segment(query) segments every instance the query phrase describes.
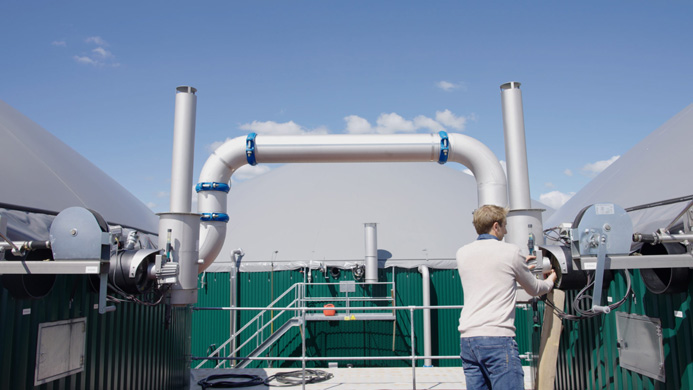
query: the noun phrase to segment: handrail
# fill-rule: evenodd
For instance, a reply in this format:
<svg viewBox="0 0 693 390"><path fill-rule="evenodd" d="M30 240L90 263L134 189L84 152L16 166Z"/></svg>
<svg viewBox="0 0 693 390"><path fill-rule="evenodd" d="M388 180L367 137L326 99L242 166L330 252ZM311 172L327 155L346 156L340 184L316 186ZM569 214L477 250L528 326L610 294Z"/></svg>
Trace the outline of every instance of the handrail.
<svg viewBox="0 0 693 390"><path fill-rule="evenodd" d="M412 361L412 377L413 385L412 389L416 389L416 363L418 360L431 359L441 360L459 359L459 356L439 355L423 356L425 355L416 355L415 344L414 311L419 310L432 309L436 310L445 309L462 309L464 305L445 305L443 306L393 306L389 307L381 306L351 308L347 307L339 308L341 307L330 308L337 311L360 310L408 310L410 313L410 342L412 350L410 355L396 356L340 357L309 357L305 356L305 331L302 331L302 356L294 358L290 357L252 357L248 356L244 357L214 357L210 356L206 357L199 357L191 356L191 360L203 360L203 362L195 368L200 368L202 364L208 361L213 360L224 362L241 360L246 361L262 360L265 361L301 361L304 378L305 377L306 361L318 361L377 360L401 360L406 359ZM216 308L207 307L203 308L193 308L197 310L266 310L266 308L238 308L226 307ZM301 307L301 316L297 318L303 319L300 324L305 328L305 316L307 312L325 310L322 307L318 308ZM297 309L286 307L277 309L285 309L281 312ZM302 388L305 390L305 381Z"/></svg>
<svg viewBox="0 0 693 390"><path fill-rule="evenodd" d="M254 318L249 321L240 329L233 334L221 345L208 356L211 357L220 352L246 329L256 322L271 308L272 308L288 294L293 290L297 288L295 283L271 303L260 311ZM266 325L252 335L243 344L232 351L230 355L232 355L237 352L249 342L257 337L266 327ZM204 360L195 368L201 368L208 360ZM295 305L298 300L299 299L294 299L288 306ZM272 323L274 320L273 318L268 324ZM192 309L200 310L200 308L194 308ZM234 308L238 310L242 308ZM278 315L282 315L283 311Z"/></svg>
<svg viewBox="0 0 693 390"><path fill-rule="evenodd" d="M343 308L334 308L338 310L346 310L347 314L351 311L365 311L377 308L391 310L394 306L359 306L353 307L348 304L352 302L364 302L368 301L389 302L395 303L395 297L378 298L357 296L351 296L347 293L346 297L307 297L306 291L307 287L318 286L335 286L335 283L302 283L294 284L267 306L262 308L240 308L236 307L214 308L192 308L196 310L232 310L236 311L249 310L258 310L259 313L233 334L223 343L209 354L208 358L200 362L195 368L200 368L210 360L220 360L215 369L225 364L227 360L244 360L242 359L229 359L252 341L256 339L258 348L263 344L264 340L260 338L269 325L273 324L284 314L288 311L303 310L301 318L298 314L286 321L296 319L305 320L305 309L311 310L305 307L305 303L325 301L346 302L347 306ZM227 347L232 341L236 339L247 329L254 325L256 326L256 331L241 344L229 353L226 353ZM285 307L274 307L292 291L294 291L295 299ZM352 282L354 286L391 285L394 292L395 282L378 282L372 283ZM281 310L277 315L272 317L268 322L257 325L268 311L274 312ZM230 358L219 359L214 357L222 354ZM312 310L320 311L324 308L316 308Z"/></svg>

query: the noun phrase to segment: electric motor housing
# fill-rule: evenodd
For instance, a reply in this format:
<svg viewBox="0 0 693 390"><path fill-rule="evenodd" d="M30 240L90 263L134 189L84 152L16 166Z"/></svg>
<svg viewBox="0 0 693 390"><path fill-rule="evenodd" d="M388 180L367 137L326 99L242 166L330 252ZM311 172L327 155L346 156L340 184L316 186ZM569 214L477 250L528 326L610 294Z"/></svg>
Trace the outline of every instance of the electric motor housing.
<svg viewBox="0 0 693 390"><path fill-rule="evenodd" d="M138 250L126 250L120 251L110 259L109 282L120 290L129 294L140 294L148 292L153 287L155 278L151 271L154 266L156 260L156 256L160 251L157 249L142 249Z"/></svg>

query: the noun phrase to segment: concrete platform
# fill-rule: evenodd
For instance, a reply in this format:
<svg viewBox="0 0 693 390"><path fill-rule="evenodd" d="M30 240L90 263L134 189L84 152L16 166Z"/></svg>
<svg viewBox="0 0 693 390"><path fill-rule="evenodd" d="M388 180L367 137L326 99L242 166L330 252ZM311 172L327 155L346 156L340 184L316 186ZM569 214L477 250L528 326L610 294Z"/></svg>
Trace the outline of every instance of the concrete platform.
<svg viewBox="0 0 693 390"><path fill-rule="evenodd" d="M334 377L324 382L305 385L305 389L314 390L388 390L411 389L462 390L466 389L465 378L461 367L432 367L428 368L417 368L415 372L416 384L412 381L413 368L328 368L319 370L334 374ZM211 375L222 374L234 374L255 375L265 379L275 374L296 371L295 369L245 369L225 370L205 369L191 370L190 390L202 389L197 382ZM270 388L278 388L294 390L304 389L302 385L290 386L279 386L280 383L272 382ZM532 389L529 367L525 367L525 389ZM242 388L254 390L269 389L263 385ZM237 381L245 381L244 378Z"/></svg>

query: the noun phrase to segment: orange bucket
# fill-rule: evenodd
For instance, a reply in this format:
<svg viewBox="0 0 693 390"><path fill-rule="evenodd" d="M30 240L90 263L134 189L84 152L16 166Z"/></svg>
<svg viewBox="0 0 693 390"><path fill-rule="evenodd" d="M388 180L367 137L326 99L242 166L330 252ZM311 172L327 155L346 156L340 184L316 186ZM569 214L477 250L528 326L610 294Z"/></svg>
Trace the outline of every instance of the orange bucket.
<svg viewBox="0 0 693 390"><path fill-rule="evenodd" d="M323 314L326 316L333 316L336 314L336 310L323 310ZM336 307L332 304L326 304L325 303L324 308L333 308Z"/></svg>

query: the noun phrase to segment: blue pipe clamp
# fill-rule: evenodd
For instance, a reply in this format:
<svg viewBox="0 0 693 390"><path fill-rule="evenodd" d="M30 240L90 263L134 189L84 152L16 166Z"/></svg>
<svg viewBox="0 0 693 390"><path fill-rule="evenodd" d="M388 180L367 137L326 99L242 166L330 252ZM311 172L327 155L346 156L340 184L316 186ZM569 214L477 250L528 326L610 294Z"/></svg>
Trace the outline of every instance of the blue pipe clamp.
<svg viewBox="0 0 693 390"><path fill-rule="evenodd" d="M227 193L230 191L230 187L227 183L213 182L199 182L195 188L197 193L204 191L222 191Z"/></svg>
<svg viewBox="0 0 693 390"><path fill-rule="evenodd" d="M450 148L449 145L449 141L448 134L444 131L440 131L439 134L441 138L440 143L440 151L438 163L440 164L444 164L447 162Z"/></svg>
<svg viewBox="0 0 693 390"><path fill-rule="evenodd" d="M202 213L202 215L200 219L202 221L209 221L228 222L229 220L229 215L225 213Z"/></svg>
<svg viewBox="0 0 693 390"><path fill-rule="evenodd" d="M246 153L247 161L249 165L253 166L257 165L257 161L255 155L255 139L257 135L256 133L251 133L247 136L246 147Z"/></svg>

